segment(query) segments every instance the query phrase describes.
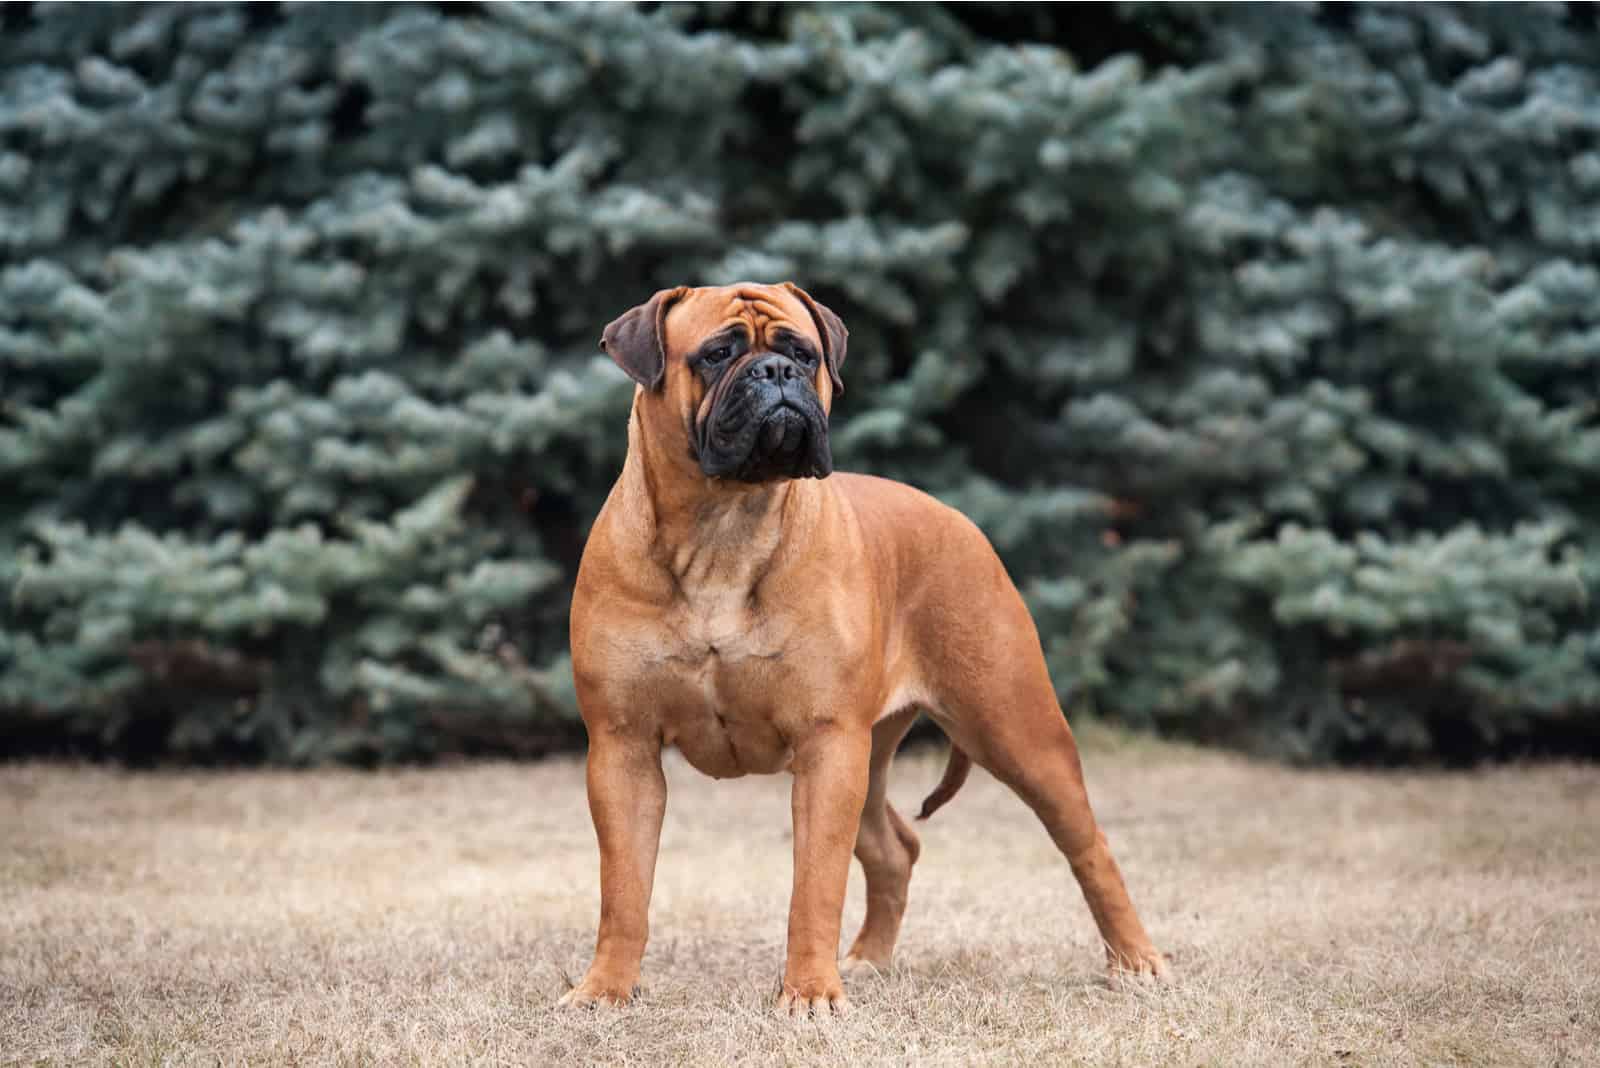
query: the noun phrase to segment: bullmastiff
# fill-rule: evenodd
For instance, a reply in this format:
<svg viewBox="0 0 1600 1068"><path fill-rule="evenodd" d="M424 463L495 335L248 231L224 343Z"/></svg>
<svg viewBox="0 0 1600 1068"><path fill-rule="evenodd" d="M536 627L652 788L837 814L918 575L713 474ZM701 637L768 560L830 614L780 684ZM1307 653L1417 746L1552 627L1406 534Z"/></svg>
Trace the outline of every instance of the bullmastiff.
<svg viewBox="0 0 1600 1068"><path fill-rule="evenodd" d="M1055 696L1032 617L981 530L959 512L904 484L834 470L827 425L846 355L847 331L839 317L794 284L665 289L607 325L600 345L635 382L625 465L587 539L571 604L570 641L577 696L588 734L587 794L600 851L601 904L596 952L584 978L560 1000L568 1006L627 1002L635 991L648 933L648 910L667 794L661 752L675 745L694 768L717 778L791 771L794 867L780 1010L799 1015L847 1010L837 953L850 856L859 859L866 879L866 920L842 963L845 968L888 968L903 914L919 837L885 797L895 748L920 712L932 717L953 743L949 768L921 812L925 817L957 791L974 760L1006 784L1035 812L1071 867L1098 926L1112 973L1162 974L1167 966L1141 924L1087 797L1075 741Z"/></svg>

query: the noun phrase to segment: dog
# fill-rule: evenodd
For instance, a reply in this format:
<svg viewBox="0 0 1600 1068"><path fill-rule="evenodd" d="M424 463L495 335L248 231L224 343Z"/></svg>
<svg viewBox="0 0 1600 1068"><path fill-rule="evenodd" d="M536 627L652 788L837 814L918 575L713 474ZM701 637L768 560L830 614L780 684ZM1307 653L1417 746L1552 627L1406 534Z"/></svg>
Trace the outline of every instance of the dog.
<svg viewBox="0 0 1600 1068"><path fill-rule="evenodd" d="M902 483L834 471L827 424L846 355L848 332L838 316L794 284L664 289L606 326L600 346L635 383L625 464L586 541L571 604L570 639L576 693L588 735L587 795L600 850L601 909L595 954L585 977L561 998L563 1006L627 1003L635 992L648 933L648 910L666 798L661 752L675 745L694 768L713 777L792 772L794 873L780 1011L796 1015L843 1013L848 1007L837 954L850 855L860 860L868 887L865 919L843 969L888 969L903 915L919 838L885 797L896 747L920 712L932 717L953 743L949 767L920 814L924 818L959 790L974 760L1015 791L1037 815L1069 863L1099 928L1112 974L1164 975L1168 969L1137 915L1086 794L1076 743L1056 698L1031 614L984 534L961 513Z"/></svg>

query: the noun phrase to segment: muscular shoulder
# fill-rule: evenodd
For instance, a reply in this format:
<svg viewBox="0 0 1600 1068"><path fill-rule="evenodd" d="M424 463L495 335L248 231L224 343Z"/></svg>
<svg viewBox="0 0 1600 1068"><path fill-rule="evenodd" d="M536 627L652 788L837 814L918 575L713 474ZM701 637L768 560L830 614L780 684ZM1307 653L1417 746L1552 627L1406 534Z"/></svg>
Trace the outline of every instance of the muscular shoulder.
<svg viewBox="0 0 1600 1068"><path fill-rule="evenodd" d="M919 532L931 536L984 536L964 514L927 493L907 484L875 476L845 472L833 474L838 490L866 527L891 526L899 533L911 535Z"/></svg>

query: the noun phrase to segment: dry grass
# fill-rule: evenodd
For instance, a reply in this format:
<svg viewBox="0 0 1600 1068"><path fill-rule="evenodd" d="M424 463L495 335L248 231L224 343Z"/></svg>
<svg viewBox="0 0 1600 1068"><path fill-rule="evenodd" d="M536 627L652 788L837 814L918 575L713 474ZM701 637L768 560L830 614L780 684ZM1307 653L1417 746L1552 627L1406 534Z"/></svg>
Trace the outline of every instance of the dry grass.
<svg viewBox="0 0 1600 1068"><path fill-rule="evenodd" d="M855 1014L838 1022L791 1024L768 1013L781 964L790 866L786 777L713 783L674 763L643 1001L622 1012L554 1013L554 1000L587 963L597 910L597 863L577 761L380 773L139 774L46 765L0 767L0 1062L14 1063L717 1063L1600 1064L1600 775L1594 767L1550 766L1458 774L1305 773L1096 732L1086 756L1097 806L1153 934L1176 962L1177 984L1115 992L1102 981L1093 928L1066 866L1023 806L982 774L927 827L895 973L851 984ZM939 772L933 755L901 757L892 797L910 810ZM861 915L860 874L853 871L846 938Z"/></svg>

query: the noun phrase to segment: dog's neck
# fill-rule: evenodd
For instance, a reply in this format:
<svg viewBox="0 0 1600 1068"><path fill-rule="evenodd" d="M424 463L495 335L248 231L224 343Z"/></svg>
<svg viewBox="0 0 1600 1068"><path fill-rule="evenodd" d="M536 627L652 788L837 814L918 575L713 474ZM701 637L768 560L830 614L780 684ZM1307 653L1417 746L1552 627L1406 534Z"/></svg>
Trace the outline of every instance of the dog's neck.
<svg viewBox="0 0 1600 1068"><path fill-rule="evenodd" d="M622 478L635 484L632 499L648 502L649 514L635 517L646 540L648 556L672 574L675 583L713 583L719 586L754 584L782 555L785 540L797 534L795 523L804 523L812 510L808 505L810 480L780 480L757 485L707 477L684 446L675 451L666 442L676 436L645 433L637 404L629 420L629 447Z"/></svg>

